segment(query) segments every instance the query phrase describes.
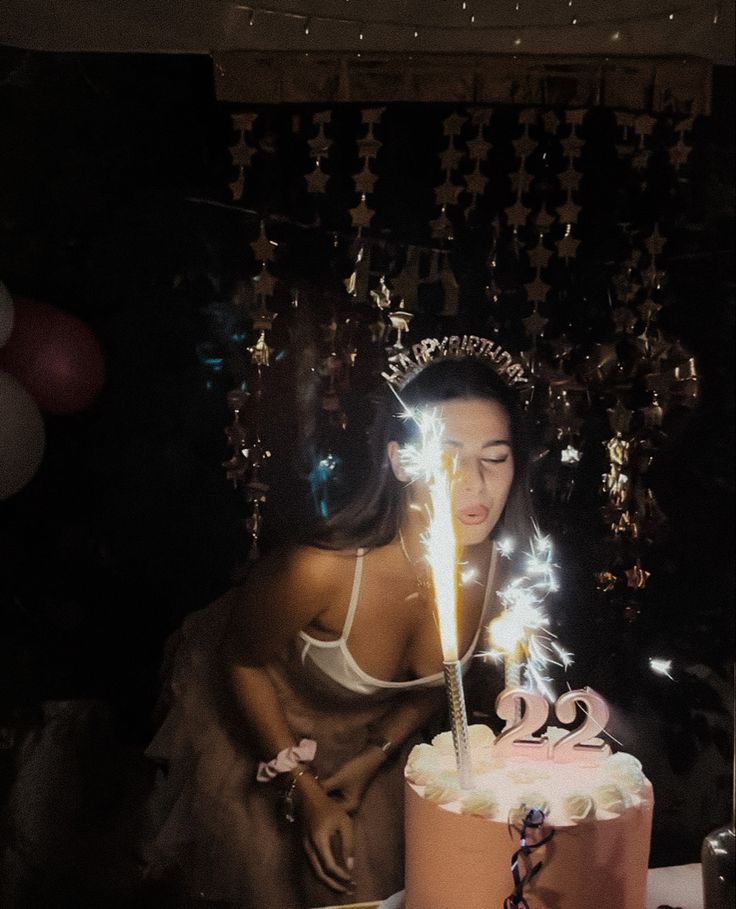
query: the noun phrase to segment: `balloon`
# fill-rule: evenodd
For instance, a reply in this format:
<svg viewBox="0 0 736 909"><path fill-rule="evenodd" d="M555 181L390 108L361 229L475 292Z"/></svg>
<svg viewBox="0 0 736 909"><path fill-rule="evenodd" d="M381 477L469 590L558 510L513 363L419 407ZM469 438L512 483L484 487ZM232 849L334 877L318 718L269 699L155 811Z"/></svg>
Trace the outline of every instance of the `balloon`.
<svg viewBox="0 0 736 909"><path fill-rule="evenodd" d="M12 332L14 323L14 304L11 296L2 282L0 282L0 347L2 347L8 340Z"/></svg>
<svg viewBox="0 0 736 909"><path fill-rule="evenodd" d="M5 500L23 488L35 474L42 460L45 443L45 433L43 420L35 401L22 385L9 374L0 371L0 500Z"/></svg>
<svg viewBox="0 0 736 909"><path fill-rule="evenodd" d="M100 392L105 380L105 362L100 344L88 326L75 316L46 303L16 297L14 326L12 334L4 347L0 348L0 368L17 378L33 397L41 410L55 414L75 413L86 408Z"/></svg>

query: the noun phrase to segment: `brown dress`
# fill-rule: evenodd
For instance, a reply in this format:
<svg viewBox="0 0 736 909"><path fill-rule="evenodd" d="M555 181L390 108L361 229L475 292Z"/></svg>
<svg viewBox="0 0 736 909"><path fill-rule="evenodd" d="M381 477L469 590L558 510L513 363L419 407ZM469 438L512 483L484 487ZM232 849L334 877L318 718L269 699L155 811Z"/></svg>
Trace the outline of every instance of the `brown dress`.
<svg viewBox="0 0 736 909"><path fill-rule="evenodd" d="M205 609L188 616L181 630L173 657L170 684L171 709L146 753L163 767L150 805L156 835L148 850L152 875L176 867L191 895L211 900L223 900L243 909L295 909L384 899L403 888L403 770L409 749L421 738L417 734L373 779L354 818L356 891L348 896L331 891L314 876L303 849L298 823L290 824L284 818L280 782L260 783L255 780L259 759L247 737L237 732L243 725L227 696L218 653L238 593L234 590ZM407 688L400 684L364 695L347 690L305 659L304 639L298 638L267 668L296 741L304 736L317 741L317 752L311 767L324 779L367 746L368 724L376 723L412 692L441 683L436 676ZM488 594L481 625L487 620Z"/></svg>

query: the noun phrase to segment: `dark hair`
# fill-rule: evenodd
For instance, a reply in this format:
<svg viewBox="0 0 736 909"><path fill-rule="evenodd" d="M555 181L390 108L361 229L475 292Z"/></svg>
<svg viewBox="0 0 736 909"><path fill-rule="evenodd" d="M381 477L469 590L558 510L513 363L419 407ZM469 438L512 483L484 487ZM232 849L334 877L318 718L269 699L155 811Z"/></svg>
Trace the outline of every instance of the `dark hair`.
<svg viewBox="0 0 736 909"><path fill-rule="evenodd" d="M395 478L387 454L387 445L392 439L404 445L412 435L412 422L400 418L401 403L387 386L375 402L374 419L369 431L369 472L363 487L347 505L325 520L318 535L317 545L327 548L377 547L389 543L396 535L404 517L407 500L405 485ZM518 393L508 386L491 365L477 359L448 359L432 362L406 384L400 393L401 401L409 407L437 404L454 399L483 399L499 403L508 413L514 462L514 476L504 512L492 536L508 533L516 539L525 541L530 537L532 517L528 478L529 448L525 424Z"/></svg>

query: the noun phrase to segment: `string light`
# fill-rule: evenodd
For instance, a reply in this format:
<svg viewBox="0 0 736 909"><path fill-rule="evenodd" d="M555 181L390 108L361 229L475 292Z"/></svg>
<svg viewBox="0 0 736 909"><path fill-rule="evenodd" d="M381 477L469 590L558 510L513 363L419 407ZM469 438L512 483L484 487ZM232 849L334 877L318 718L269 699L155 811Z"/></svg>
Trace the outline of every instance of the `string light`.
<svg viewBox="0 0 736 909"><path fill-rule="evenodd" d="M520 46L522 42L522 41L521 37L516 37L513 42L515 46Z"/></svg>
<svg viewBox="0 0 736 909"><path fill-rule="evenodd" d="M313 15L307 18L304 14L271 7L246 5L235 3L234 8L246 11L248 26L254 26L257 12L262 17L269 16L285 19L297 19L304 24L304 33L309 34L315 22L358 26L360 30L359 39L363 40L364 25L352 18L336 15ZM525 24L525 28L534 29L558 30L577 25L590 26L613 25L611 19L604 18L582 18L575 16L565 23L543 23L531 21ZM632 24L657 21L666 17L668 21L673 21L678 10L671 10L667 12L650 12L617 19L623 24ZM477 17L472 13L467 24L446 23L439 25L425 23L423 27L431 32L461 31L476 23ZM387 28L411 28L414 39L419 38L419 27L398 19L386 19L372 20L371 25ZM493 33L502 32L509 28L507 24L478 26L478 31ZM720 23L721 3L717 2L712 8L710 20L714 26ZM623 34L617 30L610 34L610 40L619 41ZM464 11L469 8L469 0L462 0L461 6ZM514 10L518 13L521 8L521 0L516 0ZM574 0L567 0L567 6L572 8ZM522 42L516 38L513 43L517 46Z"/></svg>

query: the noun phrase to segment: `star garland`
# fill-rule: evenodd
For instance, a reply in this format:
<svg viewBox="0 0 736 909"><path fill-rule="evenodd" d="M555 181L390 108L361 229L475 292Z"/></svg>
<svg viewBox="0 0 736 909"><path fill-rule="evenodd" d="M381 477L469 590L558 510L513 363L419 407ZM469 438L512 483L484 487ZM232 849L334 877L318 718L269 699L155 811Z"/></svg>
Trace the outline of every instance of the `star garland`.
<svg viewBox="0 0 736 909"><path fill-rule="evenodd" d="M431 236L435 239L453 240L453 227L447 215L448 207L456 206L463 187L453 181L453 176L457 175L461 161L466 154L456 146L455 141L460 135L467 118L456 111L443 120L443 135L447 137L447 146L439 155L441 167L444 173L444 181L434 189L435 201L440 208L440 213L438 217L430 221Z"/></svg>
<svg viewBox="0 0 736 909"><path fill-rule="evenodd" d="M238 137L236 143L229 148L232 164L239 171L235 180L228 185L234 201L239 201L243 197L245 186L245 172L251 165L252 158L259 151L247 142L247 136L252 133L253 125L259 114L252 112L242 112L232 114L231 119L232 127Z"/></svg>

